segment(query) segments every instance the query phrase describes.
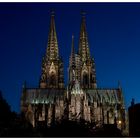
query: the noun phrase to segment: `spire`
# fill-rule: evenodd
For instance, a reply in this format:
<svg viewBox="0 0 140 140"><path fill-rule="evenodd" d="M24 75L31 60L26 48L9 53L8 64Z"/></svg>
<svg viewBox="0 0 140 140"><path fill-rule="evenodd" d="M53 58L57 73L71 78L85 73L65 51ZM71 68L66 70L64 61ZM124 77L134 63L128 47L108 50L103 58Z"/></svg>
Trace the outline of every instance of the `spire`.
<svg viewBox="0 0 140 140"><path fill-rule="evenodd" d="M88 38L86 28L86 27L85 12L82 12L82 17L81 26L80 33L79 48L79 53L82 59L82 61L85 61L90 58L89 48L88 43Z"/></svg>
<svg viewBox="0 0 140 140"><path fill-rule="evenodd" d="M72 81L74 82L76 77L74 76L76 76L75 73L75 69L76 65L75 62L75 57L74 44L74 36L72 34L72 42L71 55L71 60L72 74Z"/></svg>
<svg viewBox="0 0 140 140"><path fill-rule="evenodd" d="M72 44L71 51L71 55L74 54L74 35L72 35Z"/></svg>
<svg viewBox="0 0 140 140"><path fill-rule="evenodd" d="M51 20L49 34L48 38L47 53L47 57L46 55L47 59L54 60L58 59L59 55L58 50L58 45L56 32L55 25L54 11L52 11L51 14Z"/></svg>
<svg viewBox="0 0 140 140"><path fill-rule="evenodd" d="M54 12L51 12L50 29L49 27L48 42L47 47L46 54L42 62L42 72L40 80L40 87L43 88L64 88L64 78L63 67L63 63L59 56L58 46L56 30L55 25L55 19Z"/></svg>
<svg viewBox="0 0 140 140"><path fill-rule="evenodd" d="M72 35L72 41L71 52L70 61L70 65L73 67L71 68L75 68L75 56L74 43L74 35Z"/></svg>
<svg viewBox="0 0 140 140"><path fill-rule="evenodd" d="M74 44L74 37L72 34L72 42L71 49L71 53L69 61L69 81L72 85L75 80L76 78L76 72L75 74L76 71L75 70L76 66L75 61L75 57Z"/></svg>

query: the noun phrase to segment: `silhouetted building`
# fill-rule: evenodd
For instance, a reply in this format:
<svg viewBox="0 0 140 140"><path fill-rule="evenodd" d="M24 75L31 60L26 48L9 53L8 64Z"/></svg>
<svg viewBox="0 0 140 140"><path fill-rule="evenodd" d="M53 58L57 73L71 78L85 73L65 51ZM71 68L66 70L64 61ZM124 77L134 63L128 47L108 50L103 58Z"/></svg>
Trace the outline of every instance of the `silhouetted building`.
<svg viewBox="0 0 140 140"><path fill-rule="evenodd" d="M131 105L128 110L129 114L129 136L134 137L140 137L140 103L136 104L134 104L134 99L132 99Z"/></svg>
<svg viewBox="0 0 140 140"><path fill-rule="evenodd" d="M36 126L38 122L42 122L49 126L57 121L64 119L75 121L85 120L85 121L96 124L96 126L100 126L103 124L116 124L121 130L125 129L125 109L123 95L122 90L120 86L116 88L107 88L105 89L101 88L97 88L95 68L95 63L93 58L91 57L89 48L88 37L86 29L85 15L82 16L80 33L79 44L79 48L78 53L75 52L74 45L74 36L72 36L72 41L68 72L68 84L65 89L64 84L63 62L61 58L60 60L56 31L55 27L54 14L52 14L51 17L50 31L49 32L47 48L45 56L43 57L41 79L40 77L39 87L35 88L27 88L26 85L23 87L23 91L21 99L21 110L34 127Z"/></svg>

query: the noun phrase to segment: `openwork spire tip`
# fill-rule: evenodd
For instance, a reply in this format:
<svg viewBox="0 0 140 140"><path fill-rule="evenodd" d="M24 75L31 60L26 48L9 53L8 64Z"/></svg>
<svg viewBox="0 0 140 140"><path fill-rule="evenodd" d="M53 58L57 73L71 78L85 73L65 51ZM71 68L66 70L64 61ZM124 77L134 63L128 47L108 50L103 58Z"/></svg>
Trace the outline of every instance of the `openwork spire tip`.
<svg viewBox="0 0 140 140"><path fill-rule="evenodd" d="M72 33L72 41L74 39L74 35Z"/></svg>
<svg viewBox="0 0 140 140"><path fill-rule="evenodd" d="M85 19L86 13L83 9L81 12L82 17L84 17Z"/></svg>
<svg viewBox="0 0 140 140"><path fill-rule="evenodd" d="M51 11L51 16L55 16L55 13L53 9Z"/></svg>

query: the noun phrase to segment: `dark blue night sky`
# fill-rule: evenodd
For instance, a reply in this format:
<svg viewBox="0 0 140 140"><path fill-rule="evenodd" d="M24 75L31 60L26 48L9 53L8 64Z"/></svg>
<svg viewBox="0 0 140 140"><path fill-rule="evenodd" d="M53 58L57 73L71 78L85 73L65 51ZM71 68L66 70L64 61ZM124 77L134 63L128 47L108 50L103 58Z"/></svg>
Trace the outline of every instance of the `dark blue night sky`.
<svg viewBox="0 0 140 140"><path fill-rule="evenodd" d="M50 19L50 12L53 8L55 11L55 16L56 28L59 46L59 51L64 60L65 84L67 80L67 71L71 45L71 37L73 33L75 37L75 48L78 49L78 45L80 28L81 16L80 14L81 10L86 11L86 19L91 55L94 56L96 67L96 74L98 87L107 88L118 88L118 81L120 81L123 89L126 106L127 108L130 104L131 100L134 97L136 102L140 102L140 30L140 3L11 3L0 3L0 89L13 110L20 112L20 98L22 90L22 85L26 79L27 87L38 87L40 74L41 74L41 62L46 50Z"/></svg>

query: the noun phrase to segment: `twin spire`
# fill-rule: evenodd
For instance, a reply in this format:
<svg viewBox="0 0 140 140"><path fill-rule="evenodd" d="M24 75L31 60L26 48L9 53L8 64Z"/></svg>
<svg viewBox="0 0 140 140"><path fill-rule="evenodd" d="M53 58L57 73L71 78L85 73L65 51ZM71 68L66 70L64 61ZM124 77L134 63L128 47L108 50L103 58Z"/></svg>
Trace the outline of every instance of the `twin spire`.
<svg viewBox="0 0 140 140"><path fill-rule="evenodd" d="M59 55L58 46L57 37L55 25L54 12L51 13L51 18L50 29L48 39L47 53L46 57L47 55L47 59L54 60L58 59Z"/></svg>
<svg viewBox="0 0 140 140"><path fill-rule="evenodd" d="M72 42L71 49L69 73L69 81L74 81L74 79L77 79L80 83L81 86L82 84L82 88L96 88L96 81L95 68L94 63L90 57L89 49L87 32L86 30L86 26L85 15L82 15L81 25L80 32L79 46L78 53L75 53L74 44L74 37L72 34ZM55 25L55 19L54 12L52 12L51 15L51 20L48 38L48 42L47 46L46 55L44 59L43 58L42 68L42 72L40 86L44 88L50 87L49 88L55 87L56 88L63 88L64 86L64 82L63 63L59 56L59 52L57 38L56 30ZM55 68L55 72L52 71L51 63L52 64L53 63ZM87 68L88 66L88 70Z"/></svg>
<svg viewBox="0 0 140 140"><path fill-rule="evenodd" d="M88 42L88 38L86 28L85 13L83 13L82 16L81 26L80 33L79 48L79 55L80 55L83 62L89 59L90 58L89 47Z"/></svg>
<svg viewBox="0 0 140 140"><path fill-rule="evenodd" d="M81 25L80 34L79 47L79 51L78 49L79 55L80 55L83 62L84 62L90 59L90 54L88 42L88 38L86 28L85 13L82 13L82 18ZM72 34L72 42L71 53L71 57L73 57L75 53L74 48L74 37Z"/></svg>
<svg viewBox="0 0 140 140"><path fill-rule="evenodd" d="M46 57L47 55L47 59L53 60L58 59L59 55L58 44L57 40L57 36L55 26L54 12L51 13L51 18L50 29L48 39L47 53ZM85 14L82 14L82 18L81 25L80 34L79 47L79 51L78 49L79 54L81 57L82 61L85 61L89 59L90 57L88 42L88 38L86 29ZM72 34L72 48L71 52L75 53L74 52L74 37Z"/></svg>

